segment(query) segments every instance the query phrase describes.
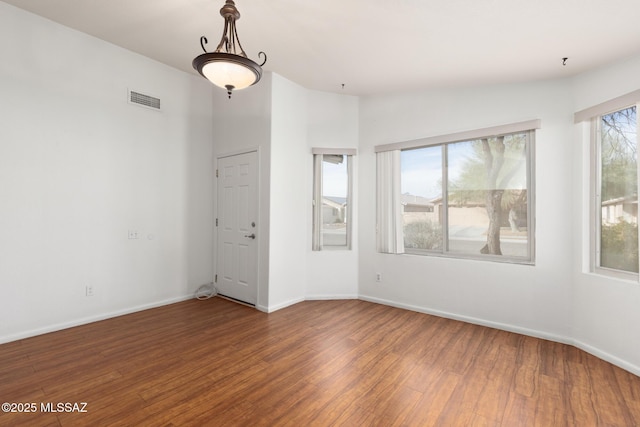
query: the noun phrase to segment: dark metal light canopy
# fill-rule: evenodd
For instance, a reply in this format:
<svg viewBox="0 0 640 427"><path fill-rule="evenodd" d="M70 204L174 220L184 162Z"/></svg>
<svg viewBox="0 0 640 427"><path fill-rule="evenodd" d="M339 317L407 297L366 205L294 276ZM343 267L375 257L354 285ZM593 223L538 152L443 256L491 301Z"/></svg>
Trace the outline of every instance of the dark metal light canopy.
<svg viewBox="0 0 640 427"><path fill-rule="evenodd" d="M204 45L208 42L205 36L201 37L200 42L204 53L194 59L192 65L200 74L217 86L226 89L230 99L233 90L241 90L258 82L262 75L262 67L267 60L265 52L259 52L259 56L264 56L264 61L260 65L248 58L241 45L236 30L236 21L241 17L233 0L226 0L225 4L220 10L220 14L225 20L224 31L220 42L214 52L208 53Z"/></svg>

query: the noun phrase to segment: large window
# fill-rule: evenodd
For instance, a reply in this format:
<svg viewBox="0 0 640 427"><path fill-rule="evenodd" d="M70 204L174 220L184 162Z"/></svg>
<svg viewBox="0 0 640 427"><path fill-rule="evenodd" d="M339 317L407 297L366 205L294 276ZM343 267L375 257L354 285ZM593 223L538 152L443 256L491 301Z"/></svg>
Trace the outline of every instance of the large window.
<svg viewBox="0 0 640 427"><path fill-rule="evenodd" d="M595 178L596 227L595 246L595 267L615 274L617 272L637 274L639 269L638 254L638 197L637 110L635 105L598 116L593 121L594 127L596 163Z"/></svg>
<svg viewBox="0 0 640 427"><path fill-rule="evenodd" d="M399 206L396 212L379 210L378 231L389 235L395 244L384 246L384 239L379 239L379 250L383 252L446 256L523 263L534 263L533 202L533 167L534 131L532 125L538 121L470 132L406 143L395 144L378 150L379 174L378 191L379 203ZM392 161L386 169L399 169L399 197L384 197L388 193L393 193L393 186L385 190L380 177L384 174L384 148L400 148L398 165L394 166ZM513 129L519 129L515 132L495 133L490 132ZM385 223L397 223L402 227L385 227ZM395 174L391 173L383 181L393 181Z"/></svg>
<svg viewBox="0 0 640 427"><path fill-rule="evenodd" d="M352 191L351 176L353 150L314 149L314 189L313 212L313 250L332 249L351 249L351 195Z"/></svg>

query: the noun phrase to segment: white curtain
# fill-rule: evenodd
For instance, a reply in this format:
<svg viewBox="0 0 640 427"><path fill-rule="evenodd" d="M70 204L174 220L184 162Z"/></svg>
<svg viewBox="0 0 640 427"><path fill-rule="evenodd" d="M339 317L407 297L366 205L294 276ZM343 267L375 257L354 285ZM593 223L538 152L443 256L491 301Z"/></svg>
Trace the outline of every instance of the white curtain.
<svg viewBox="0 0 640 427"><path fill-rule="evenodd" d="M322 225L322 195L323 191L322 180L323 154L314 154L314 171L313 204L313 221L312 244L312 250L319 251L322 249L322 235L321 231Z"/></svg>
<svg viewBox="0 0 640 427"><path fill-rule="evenodd" d="M353 189L353 155L346 155L347 166L348 182L348 193L347 198L349 201L347 207L346 217L347 223L347 249L352 249L353 217Z"/></svg>
<svg viewBox="0 0 640 427"><path fill-rule="evenodd" d="M403 229L400 182L400 150L377 152L377 196L376 200L377 206L377 251L384 253L391 253L395 254L404 253Z"/></svg>

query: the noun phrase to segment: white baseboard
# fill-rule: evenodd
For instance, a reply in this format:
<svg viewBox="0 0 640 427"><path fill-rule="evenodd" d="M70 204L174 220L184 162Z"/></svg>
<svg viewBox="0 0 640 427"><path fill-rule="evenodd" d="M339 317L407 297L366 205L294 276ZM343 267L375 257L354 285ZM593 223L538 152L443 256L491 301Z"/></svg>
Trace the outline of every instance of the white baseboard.
<svg viewBox="0 0 640 427"><path fill-rule="evenodd" d="M293 299L274 305L270 305L264 310L261 309L261 311L265 311L266 313L270 313L304 301L306 299L303 297L300 298L297 298Z"/></svg>
<svg viewBox="0 0 640 427"><path fill-rule="evenodd" d="M400 303L393 301L360 295L360 299L367 301L409 310L465 322L516 333L566 344L573 344L573 340L563 336L541 331L488 320L461 315L454 313L446 312L413 305Z"/></svg>
<svg viewBox="0 0 640 427"><path fill-rule="evenodd" d="M568 337L537 330L471 317L413 305L400 303L394 301L360 295L359 299L367 301L409 310L479 325L507 331L543 339L573 346L636 375L640 377L640 367L590 345L581 341Z"/></svg>
<svg viewBox="0 0 640 427"><path fill-rule="evenodd" d="M324 295L309 295L305 297L305 300L346 300L359 299L359 296L356 294L346 294L332 295L328 295L322 294Z"/></svg>
<svg viewBox="0 0 640 427"><path fill-rule="evenodd" d="M158 307L188 300L194 297L192 294L182 296L140 305L103 313L70 321L47 326L47 327L29 330L14 334L4 336L0 336L0 344L6 343L61 330L132 313ZM357 299L358 295L335 295L329 296L325 295L303 298L293 299L277 305L268 307L260 305L256 305L256 309L266 313L270 313L303 301L306 299L314 300L327 299Z"/></svg>
<svg viewBox="0 0 640 427"><path fill-rule="evenodd" d="M0 344L6 343L61 330L90 323L141 311L175 303L185 301L195 297L192 294L182 296L140 305L103 313L70 321L47 326L48 327L34 329L25 331L15 334L0 337Z"/></svg>
<svg viewBox="0 0 640 427"><path fill-rule="evenodd" d="M599 358L634 374L640 377L640 367L616 356L582 341L551 333L462 315L427 308L368 296L347 294L348 295L310 295L306 297L289 300L279 304L267 307L258 305L255 308L267 314L307 300L333 300L356 299L423 313L507 331L570 345L574 346ZM193 298L192 294L163 300L99 314L67 322L60 323L42 328L33 329L16 334L0 337L0 344L6 343L39 335L57 331L98 321L179 302Z"/></svg>
<svg viewBox="0 0 640 427"><path fill-rule="evenodd" d="M285 302L267 307L261 306L255 306L259 310L267 313L271 313L298 303L309 300L336 300L355 299L359 299L358 295L352 294L328 295L324 294L322 295L309 295L305 297L293 299Z"/></svg>
<svg viewBox="0 0 640 427"><path fill-rule="evenodd" d="M640 367L615 356L609 353L605 352L600 349L578 340L574 340L573 345L578 348L599 358L619 367L628 371L640 377Z"/></svg>

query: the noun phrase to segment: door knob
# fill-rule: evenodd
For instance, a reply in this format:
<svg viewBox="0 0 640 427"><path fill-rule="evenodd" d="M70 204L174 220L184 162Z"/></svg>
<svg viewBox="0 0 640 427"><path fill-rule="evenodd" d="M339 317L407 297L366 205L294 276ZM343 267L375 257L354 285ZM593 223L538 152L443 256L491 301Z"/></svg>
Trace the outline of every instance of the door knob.
<svg viewBox="0 0 640 427"><path fill-rule="evenodd" d="M243 236L249 238L254 239L256 238L255 233L251 233L253 234Z"/></svg>

